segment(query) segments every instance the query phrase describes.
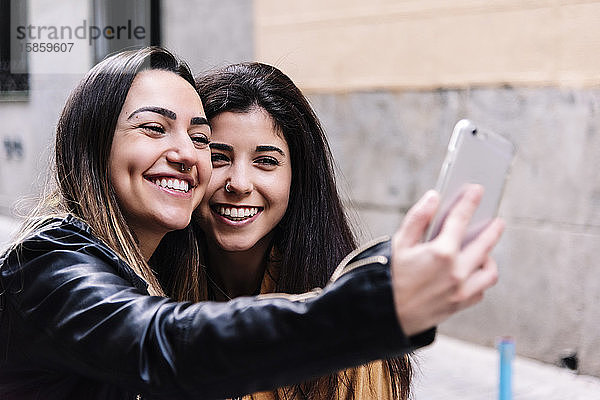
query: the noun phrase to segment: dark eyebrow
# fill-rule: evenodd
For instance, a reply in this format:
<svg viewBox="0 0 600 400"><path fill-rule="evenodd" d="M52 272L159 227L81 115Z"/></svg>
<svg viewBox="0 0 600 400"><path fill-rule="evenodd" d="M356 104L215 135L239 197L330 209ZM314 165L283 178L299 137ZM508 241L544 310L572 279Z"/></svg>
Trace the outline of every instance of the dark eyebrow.
<svg viewBox="0 0 600 400"><path fill-rule="evenodd" d="M191 125L208 125L210 128L210 125L206 117L193 117L190 122Z"/></svg>
<svg viewBox="0 0 600 400"><path fill-rule="evenodd" d="M223 143L211 142L210 144L210 148L219 150L232 152L233 151L233 147L229 145Z"/></svg>
<svg viewBox="0 0 600 400"><path fill-rule="evenodd" d="M142 107L132 112L127 119L131 119L135 114L143 112L152 112L157 113L175 121L177 117L175 112L172 111L161 107L149 106L146 107Z"/></svg>
<svg viewBox="0 0 600 400"><path fill-rule="evenodd" d="M255 151L260 152L271 151L275 151L279 153L283 156L285 156L285 155L284 151L279 148L275 146L269 145L261 145L257 146Z"/></svg>

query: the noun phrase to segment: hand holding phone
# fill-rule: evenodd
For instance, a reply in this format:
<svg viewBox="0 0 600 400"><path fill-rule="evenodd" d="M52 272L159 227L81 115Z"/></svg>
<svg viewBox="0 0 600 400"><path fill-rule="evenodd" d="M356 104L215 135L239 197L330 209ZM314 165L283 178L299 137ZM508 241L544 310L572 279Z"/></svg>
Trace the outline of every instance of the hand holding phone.
<svg viewBox="0 0 600 400"><path fill-rule="evenodd" d="M411 335L421 332L438 324L457 312L478 303L482 299L485 292L497 282L498 277L497 266L490 254L500 238L504 227L502 219L496 219L465 248L461 248L465 231L472 216L479 205L483 194L482 186L476 185L467 185L463 194L449 212L439 236L433 241L421 242L427 226L432 219L439 205L439 193L432 191L427 192L407 213L400 227L392 239L392 255L391 270L394 293L394 301L398 318L406 334Z"/></svg>
<svg viewBox="0 0 600 400"><path fill-rule="evenodd" d="M452 207L460 197L466 184L470 183L479 184L484 187L484 194L480 204L472 217L463 242L463 246L474 238L495 218L515 151L514 145L505 138L492 132L480 129L473 122L463 119L456 124L448 145L448 149L436 187L441 197L439 206L425 236L425 242L434 239L439 233L446 217Z"/></svg>

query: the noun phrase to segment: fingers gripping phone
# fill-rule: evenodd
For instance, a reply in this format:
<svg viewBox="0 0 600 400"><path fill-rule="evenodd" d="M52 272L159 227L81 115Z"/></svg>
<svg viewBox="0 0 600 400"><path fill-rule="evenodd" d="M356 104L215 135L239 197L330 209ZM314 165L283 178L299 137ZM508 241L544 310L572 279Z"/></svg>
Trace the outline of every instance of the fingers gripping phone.
<svg viewBox="0 0 600 400"><path fill-rule="evenodd" d="M442 166L436 187L441 197L439 206L425 236L425 242L434 239L441 230L444 220L452 207L461 196L464 186L469 183L480 184L485 188L482 199L467 228L467 232L463 241L463 246L473 239L495 218L515 151L514 145L505 138L492 132L480 129L471 121L463 119L456 124L449 142L446 157Z"/></svg>

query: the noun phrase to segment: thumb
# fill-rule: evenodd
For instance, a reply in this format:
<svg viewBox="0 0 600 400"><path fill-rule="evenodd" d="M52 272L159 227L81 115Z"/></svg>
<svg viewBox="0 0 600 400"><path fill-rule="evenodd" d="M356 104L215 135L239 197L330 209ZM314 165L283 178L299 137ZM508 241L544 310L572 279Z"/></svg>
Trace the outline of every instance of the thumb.
<svg viewBox="0 0 600 400"><path fill-rule="evenodd" d="M439 194L433 190L428 190L423 196L407 213L401 225L394 236L394 244L403 248L412 246L419 242L423 236L439 204Z"/></svg>

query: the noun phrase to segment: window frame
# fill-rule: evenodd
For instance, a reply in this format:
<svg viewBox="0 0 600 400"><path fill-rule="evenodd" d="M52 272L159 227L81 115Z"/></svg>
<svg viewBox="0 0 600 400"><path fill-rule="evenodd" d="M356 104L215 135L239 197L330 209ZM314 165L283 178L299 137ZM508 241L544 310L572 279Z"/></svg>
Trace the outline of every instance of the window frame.
<svg viewBox="0 0 600 400"><path fill-rule="evenodd" d="M27 7L27 0L0 0L0 101L25 101L29 99L29 93L30 89L28 60L27 53L22 49L17 49L12 46L17 46L14 35L16 35L16 22L17 21L21 22L21 25L26 25ZM22 65L25 72L13 73L14 65Z"/></svg>

